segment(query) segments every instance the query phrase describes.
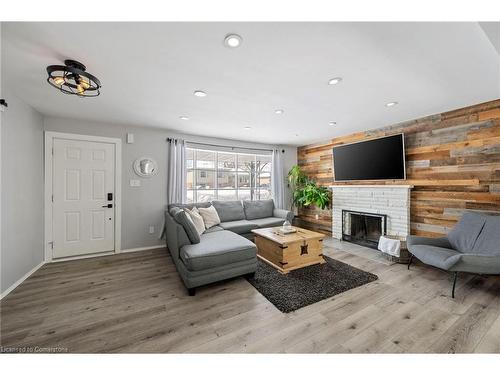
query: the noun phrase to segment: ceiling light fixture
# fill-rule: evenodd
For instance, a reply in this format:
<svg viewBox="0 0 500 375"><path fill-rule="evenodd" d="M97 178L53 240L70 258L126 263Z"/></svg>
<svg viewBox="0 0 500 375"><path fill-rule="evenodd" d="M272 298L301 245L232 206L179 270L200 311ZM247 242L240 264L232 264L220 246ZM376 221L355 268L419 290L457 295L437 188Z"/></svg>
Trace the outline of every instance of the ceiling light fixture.
<svg viewBox="0 0 500 375"><path fill-rule="evenodd" d="M182 120L189 120L189 117L187 116L180 116L178 117Z"/></svg>
<svg viewBox="0 0 500 375"><path fill-rule="evenodd" d="M242 41L242 37L236 34L228 34L224 39L224 45L229 48L235 48L239 47Z"/></svg>
<svg viewBox="0 0 500 375"><path fill-rule="evenodd" d="M398 102L394 101L393 102L389 102L386 104L385 105L386 107L390 107L394 106L398 104Z"/></svg>
<svg viewBox="0 0 500 375"><path fill-rule="evenodd" d="M329 85L335 85L341 82L342 80L342 78L340 77L337 77L330 79L328 82Z"/></svg>
<svg viewBox="0 0 500 375"><path fill-rule="evenodd" d="M275 111L275 115L276 114L280 115L284 113L284 110L282 109L276 109Z"/></svg>
<svg viewBox="0 0 500 375"><path fill-rule="evenodd" d="M198 97L205 97L207 96L206 92L200 90L196 90L195 92L194 90L194 95Z"/></svg>
<svg viewBox="0 0 500 375"><path fill-rule="evenodd" d="M330 121L329 124L331 126L333 126L337 124L335 121Z"/></svg>
<svg viewBox="0 0 500 375"><path fill-rule="evenodd" d="M77 61L73 60L65 60L64 65L51 65L46 68L48 75L47 82L52 86L64 93L81 97L94 97L100 94L101 83L96 77L86 71L86 66Z"/></svg>
<svg viewBox="0 0 500 375"><path fill-rule="evenodd" d="M244 129L246 130L250 130L253 129L249 126L245 126Z"/></svg>

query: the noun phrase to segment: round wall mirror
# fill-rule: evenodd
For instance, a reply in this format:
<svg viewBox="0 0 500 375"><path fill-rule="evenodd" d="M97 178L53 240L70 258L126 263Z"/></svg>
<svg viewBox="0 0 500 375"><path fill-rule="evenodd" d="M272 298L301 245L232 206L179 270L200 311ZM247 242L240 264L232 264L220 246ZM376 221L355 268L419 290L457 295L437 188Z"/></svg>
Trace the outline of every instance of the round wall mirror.
<svg viewBox="0 0 500 375"><path fill-rule="evenodd" d="M134 163L134 170L135 172L138 176L147 178L156 175L158 171L158 166L155 160L149 157L141 157L137 159L136 159Z"/></svg>

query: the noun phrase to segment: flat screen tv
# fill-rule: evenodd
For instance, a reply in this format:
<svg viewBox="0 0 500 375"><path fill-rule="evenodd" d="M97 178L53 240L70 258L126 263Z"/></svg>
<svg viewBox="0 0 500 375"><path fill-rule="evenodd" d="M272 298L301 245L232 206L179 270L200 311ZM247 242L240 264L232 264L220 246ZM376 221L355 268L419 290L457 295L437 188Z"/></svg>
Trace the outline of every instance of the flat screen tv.
<svg viewBox="0 0 500 375"><path fill-rule="evenodd" d="M403 133L376 139L333 147L334 181L369 180L401 180L406 178L405 173L405 161L404 138Z"/></svg>

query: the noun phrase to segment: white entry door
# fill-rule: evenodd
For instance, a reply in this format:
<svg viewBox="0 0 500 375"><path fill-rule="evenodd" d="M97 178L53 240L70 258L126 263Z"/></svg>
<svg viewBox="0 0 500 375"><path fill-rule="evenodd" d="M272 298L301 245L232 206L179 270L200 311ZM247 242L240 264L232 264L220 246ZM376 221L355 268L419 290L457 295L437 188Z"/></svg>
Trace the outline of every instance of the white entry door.
<svg viewBox="0 0 500 375"><path fill-rule="evenodd" d="M53 138L53 209L52 213L53 221L53 258L58 258L115 251L115 159L116 153L115 144L109 143Z"/></svg>

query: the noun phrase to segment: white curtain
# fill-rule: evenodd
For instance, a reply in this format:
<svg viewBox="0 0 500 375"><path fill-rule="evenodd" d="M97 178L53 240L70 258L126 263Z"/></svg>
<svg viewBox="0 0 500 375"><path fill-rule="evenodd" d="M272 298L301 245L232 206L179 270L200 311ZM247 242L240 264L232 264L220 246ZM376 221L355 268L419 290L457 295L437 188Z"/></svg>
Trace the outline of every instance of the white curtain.
<svg viewBox="0 0 500 375"><path fill-rule="evenodd" d="M187 194L186 175L187 170L186 167L186 150L185 141L181 139L176 139L168 138L167 141L167 198L167 205L173 203L186 203ZM160 239L164 239L166 234L165 219L163 218L162 230L159 237Z"/></svg>
<svg viewBox="0 0 500 375"><path fill-rule="evenodd" d="M178 203L185 203L187 195L186 178L186 150L185 141L182 139L167 138L167 204Z"/></svg>
<svg viewBox="0 0 500 375"><path fill-rule="evenodd" d="M272 176L271 180L272 190L272 195L274 200L275 208L286 209L286 195L284 171L284 161L283 163L284 155L284 150L280 150L274 149L272 157Z"/></svg>

